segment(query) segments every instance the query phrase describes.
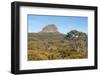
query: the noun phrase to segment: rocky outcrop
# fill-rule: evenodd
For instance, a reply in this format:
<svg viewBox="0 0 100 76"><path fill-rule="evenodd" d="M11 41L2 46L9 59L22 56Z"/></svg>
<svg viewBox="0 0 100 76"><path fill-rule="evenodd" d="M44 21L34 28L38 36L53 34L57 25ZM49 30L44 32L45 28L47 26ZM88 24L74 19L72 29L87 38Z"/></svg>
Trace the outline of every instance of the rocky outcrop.
<svg viewBox="0 0 100 76"><path fill-rule="evenodd" d="M58 29L55 24L49 24L43 28L42 31L43 32L58 32Z"/></svg>

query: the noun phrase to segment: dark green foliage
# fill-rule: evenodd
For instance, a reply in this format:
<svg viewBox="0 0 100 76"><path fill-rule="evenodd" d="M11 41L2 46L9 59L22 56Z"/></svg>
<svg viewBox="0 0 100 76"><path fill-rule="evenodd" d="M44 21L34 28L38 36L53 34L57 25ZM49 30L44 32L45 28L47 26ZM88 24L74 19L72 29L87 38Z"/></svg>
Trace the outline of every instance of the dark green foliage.
<svg viewBox="0 0 100 76"><path fill-rule="evenodd" d="M76 30L70 30L72 31L68 32L65 38L71 40L76 40L74 39L79 40L87 40L87 34L86 33L80 32Z"/></svg>

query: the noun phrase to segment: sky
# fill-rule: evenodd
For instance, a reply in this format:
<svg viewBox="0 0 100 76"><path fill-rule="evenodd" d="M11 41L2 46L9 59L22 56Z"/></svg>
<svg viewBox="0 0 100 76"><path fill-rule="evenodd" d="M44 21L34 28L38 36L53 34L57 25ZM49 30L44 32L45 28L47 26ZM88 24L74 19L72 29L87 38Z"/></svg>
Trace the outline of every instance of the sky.
<svg viewBox="0 0 100 76"><path fill-rule="evenodd" d="M71 30L76 30L87 33L88 31L88 17L84 17L80 16L81 17L77 16L53 16L47 15L49 16L45 15L28 15L28 32L40 32L46 25L51 24L55 24L58 29L58 31L65 34L69 32Z"/></svg>

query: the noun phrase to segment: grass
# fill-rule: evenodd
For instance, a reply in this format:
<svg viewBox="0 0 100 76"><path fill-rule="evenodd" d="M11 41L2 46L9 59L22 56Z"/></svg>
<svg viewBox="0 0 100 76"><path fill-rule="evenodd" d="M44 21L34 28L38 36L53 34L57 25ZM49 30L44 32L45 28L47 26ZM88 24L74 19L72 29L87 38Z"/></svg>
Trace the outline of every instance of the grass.
<svg viewBox="0 0 100 76"><path fill-rule="evenodd" d="M67 51L38 51L32 50L28 50L28 60L47 60L60 59L74 59L87 58L87 55L83 52Z"/></svg>
<svg viewBox="0 0 100 76"><path fill-rule="evenodd" d="M64 34L56 33L29 33L28 36L28 59L29 61L36 60L47 60L62 59L80 59L89 57L87 55L88 51L87 53L86 41L82 40L80 40L80 39L76 41L70 40L65 39L65 35Z"/></svg>

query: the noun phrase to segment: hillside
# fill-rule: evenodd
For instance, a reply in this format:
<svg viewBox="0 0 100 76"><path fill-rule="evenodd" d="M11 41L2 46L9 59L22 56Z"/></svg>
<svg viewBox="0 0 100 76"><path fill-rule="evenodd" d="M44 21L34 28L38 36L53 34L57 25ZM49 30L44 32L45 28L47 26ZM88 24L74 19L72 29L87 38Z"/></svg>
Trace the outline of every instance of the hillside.
<svg viewBox="0 0 100 76"><path fill-rule="evenodd" d="M72 30L67 33L68 34L63 34L59 32L59 30L56 26L55 24L49 24L44 27L43 28L40 32L36 33L32 32L34 33L28 33L28 60L46 60L61 59L76 59L85 58L89 57L86 55L88 55L87 52L88 54L87 47L88 49L87 44L87 38L88 38L86 33L75 30Z"/></svg>
<svg viewBox="0 0 100 76"><path fill-rule="evenodd" d="M46 32L32 33L28 33L28 60L45 60L60 59L76 59L83 58L87 58L87 41L85 40L87 40L86 36L84 39L84 34L86 35L85 33L79 32L78 33L79 37L75 36L74 38L73 36L73 30L70 35L70 31L68 34L67 32L67 35L59 33L60 32Z"/></svg>
<svg viewBox="0 0 100 76"><path fill-rule="evenodd" d="M42 40L51 40L49 39L54 40L52 39L57 40L63 40L65 36L65 34L58 33L56 32L51 32L53 33L49 32L51 33L47 32L49 33L44 32L41 32L37 33L28 33L28 37L30 37L27 39L31 40L35 40L33 39L39 40L37 39Z"/></svg>

